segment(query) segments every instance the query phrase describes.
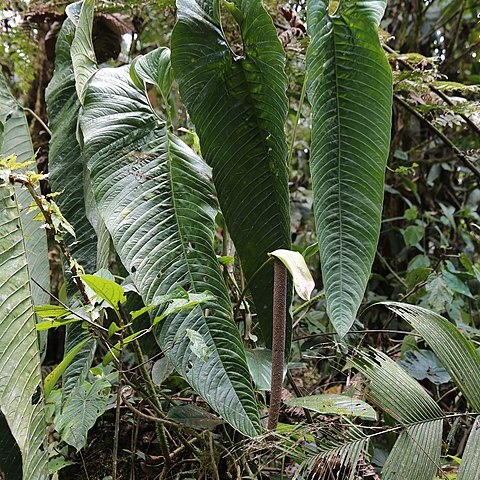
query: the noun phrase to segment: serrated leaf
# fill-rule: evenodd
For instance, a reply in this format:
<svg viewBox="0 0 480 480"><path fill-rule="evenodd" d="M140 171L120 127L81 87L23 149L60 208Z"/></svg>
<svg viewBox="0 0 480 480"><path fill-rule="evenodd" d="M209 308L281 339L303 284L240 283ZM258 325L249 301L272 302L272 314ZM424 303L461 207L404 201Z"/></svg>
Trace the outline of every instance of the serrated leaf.
<svg viewBox="0 0 480 480"><path fill-rule="evenodd" d="M375 254L380 229L386 161L389 154L392 104L392 78L391 69L379 42L377 29L386 5L386 0L370 0L355 2L340 2L335 15L328 15L329 0L308 0L307 21L310 42L307 52L307 93L312 109L312 131L310 161L314 199L314 209L328 316L338 334L344 337L354 322L366 288Z"/></svg>
<svg viewBox="0 0 480 480"><path fill-rule="evenodd" d="M373 421L377 420L377 416L375 410L366 402L343 395L329 394L322 394L320 395L312 395L304 397L298 397L287 401L286 404L292 407L302 407L322 414L350 416Z"/></svg>
<svg viewBox="0 0 480 480"><path fill-rule="evenodd" d="M284 72L285 56L271 18L259 0L234 1L232 6L242 36L244 55L240 57L235 55L230 48L221 26L219 4L214 0L177 0L178 20L172 34L172 67L183 99L200 139L202 154L213 170L213 178L224 218L238 253L254 302L263 337L269 348L272 338L273 264L265 264L268 253L281 248L290 249L290 233L287 152L284 127L288 109L286 94L287 80ZM292 321L288 318L288 333ZM287 352L289 348L289 335L287 335Z"/></svg>
<svg viewBox="0 0 480 480"><path fill-rule="evenodd" d="M256 403L250 381L241 339L232 317L230 300L213 247L213 232L216 209L212 187L209 182L209 169L193 151L167 130L152 111L144 93L133 85L126 67L116 69L106 68L98 71L89 84L81 124L89 173L96 202L121 260L147 305L155 304L155 299L181 287L195 294L209 290L216 300L204 303L205 311L199 306L170 315L161 322L155 332L157 341L177 370L208 403L236 428L246 435L253 436L260 430ZM197 357L189 348L190 342L185 332L188 327L202 336L212 353L206 362ZM155 316L163 314L161 307Z"/></svg>
<svg viewBox="0 0 480 480"><path fill-rule="evenodd" d="M283 263L290 273L293 279L294 287L299 297L306 301L310 300L311 294L315 287L315 283L313 279L303 256L298 252L282 249L269 253L269 255L275 257Z"/></svg>

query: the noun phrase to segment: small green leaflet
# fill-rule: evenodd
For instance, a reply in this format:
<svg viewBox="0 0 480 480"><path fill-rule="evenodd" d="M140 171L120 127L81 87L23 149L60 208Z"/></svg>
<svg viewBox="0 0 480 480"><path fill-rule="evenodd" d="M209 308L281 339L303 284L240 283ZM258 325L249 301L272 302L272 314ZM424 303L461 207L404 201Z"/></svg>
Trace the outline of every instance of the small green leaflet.
<svg viewBox="0 0 480 480"><path fill-rule="evenodd" d="M114 281L97 276L87 274L80 277L85 284L95 292L96 296L106 301L114 310L118 311L118 306L126 301L125 293L122 287Z"/></svg>
<svg viewBox="0 0 480 480"><path fill-rule="evenodd" d="M292 407L301 407L323 414L348 416L357 417L361 419L375 421L377 417L376 413L372 407L363 401L352 398L345 395L324 394L322 395L315 395L295 398L285 402Z"/></svg>
<svg viewBox="0 0 480 480"><path fill-rule="evenodd" d="M71 314L71 312L65 308L61 306L53 305L42 305L40 306L35 306L34 308L35 312L39 317L44 318L62 318L67 316Z"/></svg>
<svg viewBox="0 0 480 480"><path fill-rule="evenodd" d="M164 312L159 316L154 319L153 324L154 326L161 321L166 317L171 314L176 313L183 310L192 308L202 303L209 301L214 301L215 297L207 291L202 293L196 294L187 293L187 298L176 298L171 301ZM157 301L160 299L154 299L155 303L159 304L164 303Z"/></svg>
<svg viewBox="0 0 480 480"><path fill-rule="evenodd" d="M78 353L83 347L90 339L90 337L87 337L79 343L68 352L63 359L48 376L44 379L44 393L46 399L65 370L72 362L75 357Z"/></svg>
<svg viewBox="0 0 480 480"><path fill-rule="evenodd" d="M199 358L206 362L209 358L212 352L211 350L205 342L203 337L199 333L194 330L190 329L186 329L186 334L190 341L189 347L194 354Z"/></svg>

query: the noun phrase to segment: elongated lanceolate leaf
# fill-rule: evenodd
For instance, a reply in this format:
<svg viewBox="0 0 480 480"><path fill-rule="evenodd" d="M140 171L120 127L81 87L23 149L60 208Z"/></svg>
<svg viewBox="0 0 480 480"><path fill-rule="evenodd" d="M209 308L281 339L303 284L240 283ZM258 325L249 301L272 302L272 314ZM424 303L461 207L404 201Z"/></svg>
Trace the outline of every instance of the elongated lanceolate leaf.
<svg viewBox="0 0 480 480"><path fill-rule="evenodd" d="M361 352L357 358L352 359L352 364L369 380L368 387L368 397L390 415L406 427L399 436L389 456L382 472L382 479L396 480L425 479L432 480L439 465L442 439L443 412L437 404L420 384L406 373L400 366L384 354L373 349L369 352Z"/></svg>
<svg viewBox="0 0 480 480"><path fill-rule="evenodd" d="M93 28L94 6L95 0L85 0L71 4L67 7L66 12L69 18L77 28L77 32L71 44L71 56L76 76L76 89L79 100L83 104L84 98L89 81L98 69L93 44L92 34Z"/></svg>
<svg viewBox="0 0 480 480"><path fill-rule="evenodd" d="M63 24L56 43L56 54L54 75L46 91L46 100L49 118L49 126L52 132L49 149L49 181L53 191L64 192L55 199L65 217L74 228L77 237L66 236L66 240L73 256L87 272L92 273L96 270L96 248L97 242L95 230L87 219L84 190L84 164L80 147L77 140L77 126L80 103L76 93L74 72L70 52L71 45L75 32L75 27L72 21L67 18Z"/></svg>
<svg viewBox="0 0 480 480"><path fill-rule="evenodd" d="M423 480L433 480L437 471L440 466L440 460L442 441L443 418L407 427L400 435L389 455L382 471L382 480L410 480L414 479Z"/></svg>
<svg viewBox="0 0 480 480"><path fill-rule="evenodd" d="M42 222L33 220L39 210L28 211L28 208L33 201L30 194L24 188L16 187L17 200L21 206L20 211L22 222L27 259L31 276L30 281L30 287L33 301L35 305L41 305L49 302L50 278L47 241L45 231L42 227ZM25 114L10 93L4 78L0 73L0 124L3 128L3 143L0 139L0 159L11 154L15 154L19 163L31 161L34 157L34 151ZM41 338L42 355L46 346L46 338ZM26 167L27 170L36 171L36 166L33 164Z"/></svg>
<svg viewBox="0 0 480 480"><path fill-rule="evenodd" d="M254 276L268 258L267 254L277 249L290 247L288 176L284 127L287 111L286 87L288 82L284 72L285 57L272 21L259 0L235 0L230 6L239 25L243 41L244 57L239 57L232 53L221 29L218 0L177 0L178 20L172 35L172 66L182 96L200 139L203 156L213 169L213 178L227 226L237 249L255 304L264 339L271 347L272 325L273 268L270 263Z"/></svg>
<svg viewBox="0 0 480 480"><path fill-rule="evenodd" d="M191 309L173 314L160 322L156 334L159 343L176 369L208 403L238 430L251 437L259 432L258 413L239 333L233 321L229 297L213 248L216 205L208 168L194 152L165 128L151 109L145 94L132 83L127 66L116 69L101 69L91 80L87 90L81 122L86 156L95 199L123 265L127 268L146 305L154 303L154 298L182 287L193 293L210 292L216 299ZM200 358L192 351L187 329L200 334L209 350L208 358Z"/></svg>
<svg viewBox="0 0 480 480"><path fill-rule="evenodd" d="M76 239L67 234L65 240L73 256L86 271L93 273L97 265L97 239L95 230L88 219L85 191L87 187L84 182L84 161L77 137L77 127L80 102L77 97L74 71L70 51L76 29L73 21L68 17L64 22L57 38L54 75L46 91L46 100L49 118L49 125L52 132L49 149L49 182L53 192L64 192L55 199L62 213L75 230ZM91 365L96 345L96 341L92 339L84 345L83 349L68 366L63 377L63 393L65 397L71 392L77 381L82 383ZM85 337L82 324L70 324L66 328L65 351L67 355Z"/></svg>
<svg viewBox="0 0 480 480"><path fill-rule="evenodd" d="M437 356L459 389L463 393L475 412L480 412L480 354L472 342L462 335L456 326L440 315L421 307L397 302L385 302L384 304L392 311L400 316L412 326L424 339Z"/></svg>
<svg viewBox="0 0 480 480"><path fill-rule="evenodd" d="M15 187L0 183L0 410L8 424L11 434L15 439L22 455L23 471L23 480L43 480L47 478L46 427L40 369L40 359L32 297L29 284L30 276L29 266L25 248L23 223Z"/></svg>
<svg viewBox="0 0 480 480"><path fill-rule="evenodd" d="M390 67L379 43L377 28L386 4L386 0L342 0L335 15L328 14L329 0L309 0L307 15L308 31L311 39L307 54L307 92L312 108L311 170L314 198L314 208L328 315L339 335L344 336L353 324L365 291L376 249L379 234L383 199L384 174L389 148L392 102L392 79Z"/></svg>
<svg viewBox="0 0 480 480"><path fill-rule="evenodd" d="M462 462L459 469L457 480L475 480L480 478L480 417L477 417L472 427L462 458Z"/></svg>

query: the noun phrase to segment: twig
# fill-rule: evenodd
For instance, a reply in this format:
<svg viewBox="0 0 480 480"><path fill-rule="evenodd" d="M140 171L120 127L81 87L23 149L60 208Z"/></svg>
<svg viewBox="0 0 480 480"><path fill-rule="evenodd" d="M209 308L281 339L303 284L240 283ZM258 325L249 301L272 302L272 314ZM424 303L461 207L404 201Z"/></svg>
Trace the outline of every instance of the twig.
<svg viewBox="0 0 480 480"><path fill-rule="evenodd" d="M29 112L43 127L50 137L52 137L52 133L48 126L44 123L44 122L34 111L27 107L23 107L23 110Z"/></svg>
<svg viewBox="0 0 480 480"><path fill-rule="evenodd" d="M437 136L448 146L464 166L467 168L480 180L480 172L478 169L457 146L428 120L420 113L398 95L394 94L394 100L407 110L419 120L422 122Z"/></svg>

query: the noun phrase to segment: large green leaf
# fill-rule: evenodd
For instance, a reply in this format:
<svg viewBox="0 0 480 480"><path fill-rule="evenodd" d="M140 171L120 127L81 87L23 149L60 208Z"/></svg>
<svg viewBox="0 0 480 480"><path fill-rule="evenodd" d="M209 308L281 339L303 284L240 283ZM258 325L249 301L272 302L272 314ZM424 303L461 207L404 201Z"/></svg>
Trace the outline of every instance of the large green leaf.
<svg viewBox="0 0 480 480"><path fill-rule="evenodd" d="M30 281L30 287L34 304L39 305L49 303L50 279L47 240L41 222L32 220L39 212L34 210L29 212L27 208L32 202L30 194L23 188L17 187L16 192L17 198L20 204L27 258L31 276ZM35 158L27 120L22 109L11 95L2 74L0 74L0 124L3 128L3 142L0 140L0 158L15 153L18 162L26 162ZM41 341L42 351L46 346L46 336ZM36 171L35 163L27 167L27 169Z"/></svg>
<svg viewBox="0 0 480 480"><path fill-rule="evenodd" d="M473 425L463 454L462 461L458 474L457 480L475 480L480 478L480 417L477 417Z"/></svg>
<svg viewBox="0 0 480 480"><path fill-rule="evenodd" d="M368 397L405 427L396 442L389 456L382 472L382 478L390 480L404 480L417 479L432 480L438 468L440 460L442 437L443 414L441 409L417 381L412 378L397 364L383 353L372 350L368 352L362 352L351 363L369 380L368 387Z"/></svg>
<svg viewBox="0 0 480 480"><path fill-rule="evenodd" d="M442 442L443 419L437 419L414 425L408 427L402 432L391 451L382 470L382 480L410 480L414 479L423 480L433 480L437 471L440 466L440 461Z"/></svg>
<svg viewBox="0 0 480 480"><path fill-rule="evenodd" d="M76 134L80 104L76 93L74 72L70 52L71 45L75 34L75 27L72 21L67 17L57 38L54 75L46 91L46 101L49 118L49 126L52 132L49 148L49 181L52 191L64 192L55 199L65 217L74 228L77 239L67 236L66 240L73 255L85 270L92 273L96 270L96 248L97 242L95 230L87 219L84 190L84 163Z"/></svg>
<svg viewBox="0 0 480 480"><path fill-rule="evenodd" d="M122 262L129 272L146 305L155 303L155 297L172 291L180 286L193 293L211 292L215 299L193 309L176 313L162 320L156 333L158 341L177 370L209 404L237 429L250 436L259 432L258 414L241 340L232 316L229 296L213 249L214 219L217 210L209 169L193 151L165 128L151 108L145 94L131 82L127 67L99 70L90 82L87 89L81 121L86 156L95 199ZM210 352L208 358L200 358L192 351L187 329L202 336Z"/></svg>
<svg viewBox="0 0 480 480"><path fill-rule="evenodd" d="M270 263L255 275L267 259L267 253L279 249L290 249L290 237L288 175L284 127L288 106L286 96L287 79L284 72L285 57L272 21L259 0L235 0L230 7L240 28L243 41L243 57L233 54L221 29L219 0L177 0L178 20L172 35L172 66L182 96L201 141L202 154L213 169L213 177L222 211L239 255L256 307L258 318L267 346L271 346L272 324L273 267Z"/></svg>
<svg viewBox="0 0 480 480"><path fill-rule="evenodd" d="M312 108L311 170L314 198L314 208L328 315L339 335L344 336L353 324L365 291L376 249L379 234L383 199L384 172L389 149L392 103L392 80L391 69L379 43L377 28L386 4L386 0L340 0L338 10L333 16L328 13L329 0L309 0L307 14L308 31L311 39L307 54L307 92Z"/></svg>
<svg viewBox="0 0 480 480"><path fill-rule="evenodd" d="M52 191L64 192L56 200L63 214L74 228L77 238L67 235L65 239L73 256L87 272L95 272L97 264L97 238L94 228L88 219L86 203L84 179L84 161L77 137L78 114L80 109L80 103L77 96L74 72L70 52L75 33L75 26L71 18L66 18L57 39L54 75L46 91L46 100L49 117L49 125L52 132L49 149L49 180ZM63 379L63 393L65 397L71 392L77 382L82 383L91 365L97 342L92 339L83 348L66 370ZM85 338L82 324L70 324L66 328L65 351L67 355L77 344ZM73 301L71 291L69 300Z"/></svg>
<svg viewBox="0 0 480 480"><path fill-rule="evenodd" d="M475 412L480 412L480 354L472 342L462 335L456 326L438 314L424 308L403 303L392 302L383 303L392 311L400 316L412 326L425 340L437 356L459 389L463 393Z"/></svg>
<svg viewBox="0 0 480 480"><path fill-rule="evenodd" d="M21 215L15 187L0 181L0 361L0 410L7 422L11 433L17 443L22 455L24 480L43 480L47 478L46 427L40 369L40 359L32 297L29 280L31 274L27 258L24 226L24 219Z"/></svg>

